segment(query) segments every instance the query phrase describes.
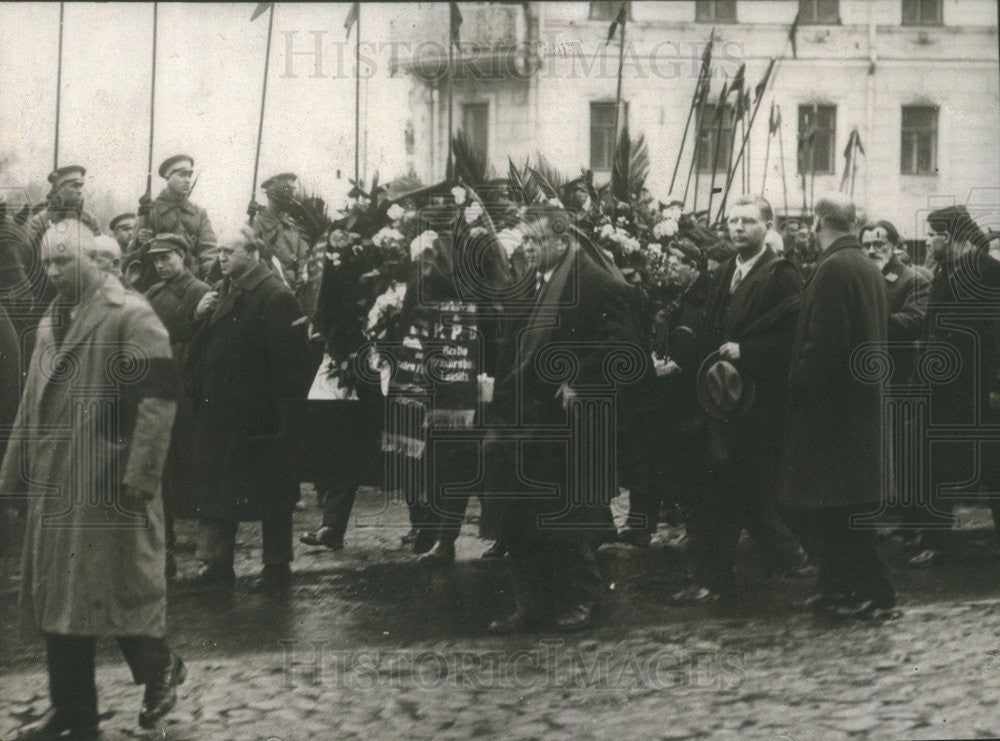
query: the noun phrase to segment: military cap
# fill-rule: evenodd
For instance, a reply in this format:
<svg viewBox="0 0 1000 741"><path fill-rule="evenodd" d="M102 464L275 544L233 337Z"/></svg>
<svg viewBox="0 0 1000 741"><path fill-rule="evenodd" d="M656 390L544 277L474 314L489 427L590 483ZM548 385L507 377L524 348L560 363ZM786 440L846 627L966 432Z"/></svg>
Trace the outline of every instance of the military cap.
<svg viewBox="0 0 1000 741"><path fill-rule="evenodd" d="M68 179L74 176L81 178L86 174L85 168L78 165L68 165L56 169L50 173L47 179L53 186L53 188L57 188Z"/></svg>
<svg viewBox="0 0 1000 741"><path fill-rule="evenodd" d="M109 223L109 230L114 231L119 223L127 219L134 218L137 216L133 213L123 213L118 215L111 219Z"/></svg>
<svg viewBox="0 0 1000 741"><path fill-rule="evenodd" d="M194 167L194 160L190 156L183 154L179 154L170 157L162 162L158 170L158 174L164 179L168 178L172 170L181 162L188 162L190 167Z"/></svg>
<svg viewBox="0 0 1000 741"><path fill-rule="evenodd" d="M186 254L189 248L187 241L182 236L172 233L162 233L155 236L151 241L147 251L147 255L151 255L155 253L160 253L174 251L182 255Z"/></svg>
<svg viewBox="0 0 1000 741"><path fill-rule="evenodd" d="M264 181L260 186L267 194L276 191L290 192L294 189L297 182L297 176L293 173L281 173L273 176Z"/></svg>

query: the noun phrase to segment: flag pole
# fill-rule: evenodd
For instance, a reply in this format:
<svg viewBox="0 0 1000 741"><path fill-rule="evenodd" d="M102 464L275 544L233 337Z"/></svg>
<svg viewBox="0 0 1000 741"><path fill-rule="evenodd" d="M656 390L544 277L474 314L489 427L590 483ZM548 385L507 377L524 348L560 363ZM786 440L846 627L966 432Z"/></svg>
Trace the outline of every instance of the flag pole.
<svg viewBox="0 0 1000 741"><path fill-rule="evenodd" d="M725 107L728 96L727 81L724 80L724 84L719 96L718 106L715 111L713 117L713 122L716 126L715 141L713 156L708 207L708 223L711 224L711 213L719 151L721 144L721 138L723 119L725 115ZM697 198L697 187L695 195Z"/></svg>
<svg viewBox="0 0 1000 741"><path fill-rule="evenodd" d="M768 171L770 146L773 136L773 132L771 125L774 120L774 104L772 100L772 104L769 116L768 138L767 139L765 151L765 157L763 169L764 170L763 175L761 189L761 196L764 197L766 183Z"/></svg>
<svg viewBox="0 0 1000 741"><path fill-rule="evenodd" d="M709 45L706 50L706 56L703 56L703 62L692 98L680 145L670 183L669 194L673 191L692 119L699 102L699 98L707 93L703 88L708 78L705 61L710 63L712 45L714 41L714 26L710 36Z"/></svg>
<svg viewBox="0 0 1000 741"><path fill-rule="evenodd" d="M61 83L63 50L64 13L65 3L60 1L59 9L58 52L56 90L55 125L54 141L53 170L58 169L59 151L60 117L61 115Z"/></svg>
<svg viewBox="0 0 1000 741"><path fill-rule="evenodd" d="M698 176L695 170L702 147L701 137L701 133L704 117L704 108L709 97L711 85L711 71L709 70L704 83L704 89L698 104L695 116L695 120L696 132L694 138L694 144L685 187L683 200L686 207L687 201L687 197L691 183L692 173L695 173L695 206L697 199ZM694 211L694 205L691 210Z"/></svg>
<svg viewBox="0 0 1000 741"><path fill-rule="evenodd" d="M259 169L259 161L265 110L271 44L273 25L274 3L269 3L269 16L264 70L262 88L261 102L253 173L248 218L248 224L252 224L255 213L254 205Z"/></svg>
<svg viewBox="0 0 1000 741"><path fill-rule="evenodd" d="M781 167L784 212L786 216L788 215L787 182L785 160L783 150L783 138L780 120L780 106L776 106L779 123L777 127L777 131L779 143L779 156Z"/></svg>
<svg viewBox="0 0 1000 741"><path fill-rule="evenodd" d="M621 28L619 58L617 76L616 98L614 122L614 133L611 162L614 163L617 153L618 141L619 137L620 115L622 100L622 88L623 62L627 16L628 18L627 2L622 2L621 9L618 14L621 19Z"/></svg>
<svg viewBox="0 0 1000 741"><path fill-rule="evenodd" d="M360 46L361 30L360 3L355 3L356 13L355 21L356 27L355 62L355 151L354 173L355 183L360 189L360 68Z"/></svg>
<svg viewBox="0 0 1000 741"><path fill-rule="evenodd" d="M150 114L147 160L147 173L145 194L147 198L151 197L155 115L155 96L158 28L158 5L154 1L153 9L152 50L151 73Z"/></svg>

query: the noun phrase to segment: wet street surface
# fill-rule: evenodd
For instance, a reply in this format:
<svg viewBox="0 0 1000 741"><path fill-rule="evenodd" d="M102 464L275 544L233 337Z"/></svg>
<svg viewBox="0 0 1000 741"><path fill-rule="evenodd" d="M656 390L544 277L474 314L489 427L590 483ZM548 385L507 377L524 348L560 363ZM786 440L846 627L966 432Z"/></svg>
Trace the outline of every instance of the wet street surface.
<svg viewBox="0 0 1000 741"><path fill-rule="evenodd" d="M986 509L964 508L951 559L934 571L908 572L898 544L882 543L901 599L902 617L886 623L835 623L809 614L800 604L813 591L814 577L765 585L755 549L744 543L737 568L742 591L731 599L696 608L671 608L666 598L684 584L684 565L667 545L678 534L668 527L645 552L617 545L603 547L598 556L609 585L593 630L578 634L537 633L501 638L486 635L488 622L512 608L501 564L478 559L489 543L478 539L473 514L458 543L458 565L429 568L399 546L407 527L405 506L383 503L374 491L360 495L344 552L296 546L293 594L283 603L247 592L248 582L259 571L260 528L243 524L239 536L236 588L231 592L186 589L183 578L194 573L193 526L184 522L178 527L180 576L169 595L169 640L190 667L177 707L160 730L142 735L136 721L141 695L112 641L100 641L97 677L105 738L225 739L546 737L727 738L781 739L990 737L1000 735L1000 558ZM0 738L5 739L49 706L42 642L18 632L16 618L16 557L4 557L0 596ZM310 492L296 518L296 533L319 526L320 513Z"/></svg>

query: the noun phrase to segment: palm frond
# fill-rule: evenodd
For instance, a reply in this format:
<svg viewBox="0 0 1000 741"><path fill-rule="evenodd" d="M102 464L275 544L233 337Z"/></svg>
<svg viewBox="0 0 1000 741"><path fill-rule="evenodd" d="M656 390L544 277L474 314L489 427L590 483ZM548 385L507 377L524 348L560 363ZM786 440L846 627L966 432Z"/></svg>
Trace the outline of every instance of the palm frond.
<svg viewBox="0 0 1000 741"><path fill-rule="evenodd" d="M641 133L634 141L630 137L627 125L621 130L613 159L610 186L612 195L620 201L628 201L633 197L640 195L645 186L645 182L650 169L650 160L647 146L644 137Z"/></svg>
<svg viewBox="0 0 1000 741"><path fill-rule="evenodd" d="M509 157L508 181L511 194L514 199L525 205L531 205L544 200L531 170L529 161L526 159L522 167L518 168L513 159Z"/></svg>
<svg viewBox="0 0 1000 741"><path fill-rule="evenodd" d="M538 153L535 166L530 169L536 183L546 198L556 198L561 200L562 194L562 190L565 184L565 177L552 167L542 153Z"/></svg>
<svg viewBox="0 0 1000 741"><path fill-rule="evenodd" d="M474 187L481 185L489 178L488 166L486 153L473 146L460 129L452 139L452 151L454 166L454 171L456 179L465 184Z"/></svg>

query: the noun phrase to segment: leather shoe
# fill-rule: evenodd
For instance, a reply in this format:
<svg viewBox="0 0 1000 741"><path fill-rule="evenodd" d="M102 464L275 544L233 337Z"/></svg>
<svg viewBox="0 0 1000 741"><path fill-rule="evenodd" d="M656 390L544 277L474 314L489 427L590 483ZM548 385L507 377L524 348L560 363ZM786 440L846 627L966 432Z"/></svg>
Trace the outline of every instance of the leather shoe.
<svg viewBox="0 0 1000 741"><path fill-rule="evenodd" d="M266 564L255 582L249 588L252 593L261 594L277 597L285 596L291 591L291 570L288 563L280 564Z"/></svg>
<svg viewBox="0 0 1000 741"><path fill-rule="evenodd" d="M909 568L914 569L927 569L939 565L941 561L941 555L940 551L933 549L926 549L909 559L907 563Z"/></svg>
<svg viewBox="0 0 1000 741"><path fill-rule="evenodd" d="M493 621L487 628L488 633L494 635L508 635L527 631L539 624L540 620L537 616L524 607L518 605L512 613L504 617Z"/></svg>
<svg viewBox="0 0 1000 741"><path fill-rule="evenodd" d="M497 540L489 549L482 554L481 558L488 560L497 560L502 559L507 555L508 549L504 542L501 540Z"/></svg>
<svg viewBox="0 0 1000 741"><path fill-rule="evenodd" d="M454 542L441 540L436 543L432 550L420 556L419 562L430 565L450 565L455 563L455 546Z"/></svg>
<svg viewBox="0 0 1000 741"><path fill-rule="evenodd" d="M94 739L99 738L98 722L96 717L90 720L83 721L71 717L65 713L53 707L46 711L41 718L30 725L23 728L14 738L21 740L29 740L56 739L66 734L66 738L83 739Z"/></svg>
<svg viewBox="0 0 1000 741"><path fill-rule="evenodd" d="M422 529L418 531L412 543L412 547L413 553L418 555L426 553L433 548L437 540L437 534L434 530L428 529Z"/></svg>
<svg viewBox="0 0 1000 741"><path fill-rule="evenodd" d="M203 564L199 568L194 577L186 583L196 586L215 588L228 588L233 586L235 582L235 574L232 567L225 567L214 564Z"/></svg>
<svg viewBox="0 0 1000 741"><path fill-rule="evenodd" d="M651 536L647 531L636 528L626 528L618 534L618 541L629 546L640 549L649 549L651 541Z"/></svg>
<svg viewBox="0 0 1000 741"><path fill-rule="evenodd" d="M819 612L824 612L831 611L836 608L848 604L849 600L847 594L840 593L818 592L805 600L802 605L807 609Z"/></svg>
<svg viewBox="0 0 1000 741"><path fill-rule="evenodd" d="M161 719L175 706L177 699L176 687L185 681L187 673L185 665L178 655L173 654L170 666L165 669L152 681L147 683L139 715L139 723L142 728L147 729L154 728Z"/></svg>
<svg viewBox="0 0 1000 741"><path fill-rule="evenodd" d="M323 526L316 531L307 532L301 535L299 539L301 543L311 546L318 547L325 547L331 550L338 551L344 549L344 544L343 539L337 536L332 527Z"/></svg>
<svg viewBox="0 0 1000 741"><path fill-rule="evenodd" d="M579 603L566 610L556 617L554 621L554 625L557 630L566 632L582 630L589 627L592 623L594 608L594 603Z"/></svg>
<svg viewBox="0 0 1000 741"><path fill-rule="evenodd" d="M719 593L706 586L697 584L693 584L673 594L670 598L670 603L676 606L695 606L705 604L719 600Z"/></svg>

